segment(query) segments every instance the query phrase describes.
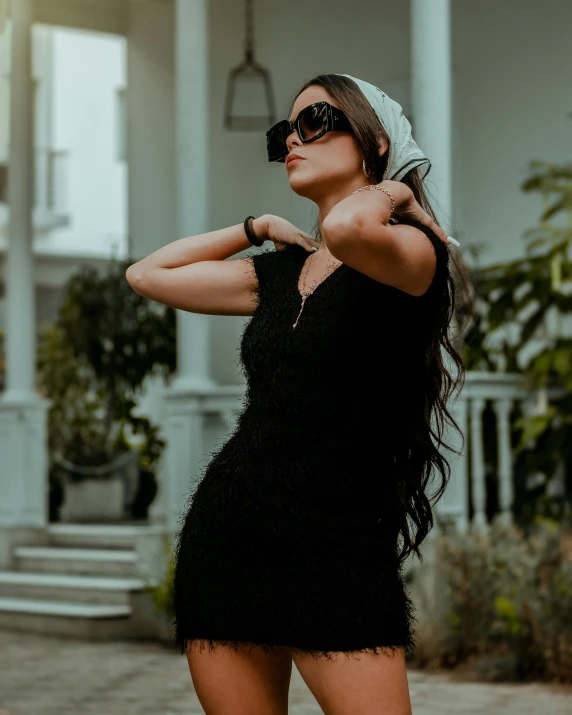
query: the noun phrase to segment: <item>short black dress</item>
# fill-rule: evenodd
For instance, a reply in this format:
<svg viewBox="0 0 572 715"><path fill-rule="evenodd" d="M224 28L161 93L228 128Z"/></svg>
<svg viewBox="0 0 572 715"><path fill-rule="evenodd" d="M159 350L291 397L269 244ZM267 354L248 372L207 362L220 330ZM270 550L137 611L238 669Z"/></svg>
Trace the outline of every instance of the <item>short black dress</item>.
<svg viewBox="0 0 572 715"><path fill-rule="evenodd" d="M336 652L413 652L415 611L397 556L398 534L405 518L397 500L396 446L406 441L423 409L423 381L426 350L434 335L435 305L446 286L448 248L430 229L423 229L437 254L437 269L429 290L419 298L377 281L343 263L318 285L307 299L298 324L292 328L302 304L297 282L309 251L297 245L260 251L251 258L258 280L258 304L241 335L239 357L246 380L245 400L232 434L212 455L190 492L175 545L174 628L181 655L191 640L201 649L222 644L233 647L261 647L266 652L304 653L327 658Z"/></svg>

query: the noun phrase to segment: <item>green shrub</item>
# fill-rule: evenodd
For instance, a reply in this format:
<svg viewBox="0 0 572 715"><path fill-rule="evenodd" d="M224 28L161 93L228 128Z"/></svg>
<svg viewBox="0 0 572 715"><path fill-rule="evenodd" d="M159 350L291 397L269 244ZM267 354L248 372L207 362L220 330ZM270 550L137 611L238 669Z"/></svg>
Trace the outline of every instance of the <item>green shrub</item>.
<svg viewBox="0 0 572 715"><path fill-rule="evenodd" d="M513 525L506 525L498 517L486 533L471 531L465 534L441 534L437 540L439 574L444 585L445 607L439 627L442 635L433 655L440 665L450 667L471 659L480 660L481 675L490 678L523 680L549 678L572 682L572 528L541 517L525 530Z"/></svg>
<svg viewBox="0 0 572 715"><path fill-rule="evenodd" d="M169 620L173 620L174 612L173 589L175 569L175 558L173 548L168 537L165 535L164 544L164 549L167 560L167 564L165 572L165 576L162 582L153 586L146 586L145 590L151 594L156 611L167 616Z"/></svg>

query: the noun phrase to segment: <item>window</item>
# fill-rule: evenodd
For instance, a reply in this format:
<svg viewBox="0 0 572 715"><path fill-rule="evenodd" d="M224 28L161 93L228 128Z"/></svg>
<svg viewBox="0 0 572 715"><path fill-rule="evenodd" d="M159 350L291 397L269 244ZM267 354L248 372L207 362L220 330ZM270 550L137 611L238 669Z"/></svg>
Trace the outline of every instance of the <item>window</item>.
<svg viewBox="0 0 572 715"><path fill-rule="evenodd" d="M10 99L10 82L9 75L5 74L0 74L0 162L5 162L8 156L9 136Z"/></svg>
<svg viewBox="0 0 572 715"><path fill-rule="evenodd" d="M0 163L0 204L4 203L5 205L7 202L7 186L8 168L7 163Z"/></svg>
<svg viewBox="0 0 572 715"><path fill-rule="evenodd" d="M116 135L117 157L119 161L127 161L127 146L126 127L127 123L126 110L126 88L121 88L116 91Z"/></svg>

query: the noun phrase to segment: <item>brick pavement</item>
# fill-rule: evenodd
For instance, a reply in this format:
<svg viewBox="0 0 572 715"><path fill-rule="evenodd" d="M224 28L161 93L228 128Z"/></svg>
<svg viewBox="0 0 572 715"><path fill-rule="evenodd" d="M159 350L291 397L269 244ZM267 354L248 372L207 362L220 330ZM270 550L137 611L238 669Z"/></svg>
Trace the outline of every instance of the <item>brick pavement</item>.
<svg viewBox="0 0 572 715"><path fill-rule="evenodd" d="M16 634L0 631L0 715L128 715L204 715L194 693L186 659L176 651L155 643L92 643L26 634ZM409 670L408 675L414 715L572 715L572 686L553 686L537 684L518 685L459 682L446 675ZM294 667L290 695L290 715L321 715L320 709Z"/></svg>

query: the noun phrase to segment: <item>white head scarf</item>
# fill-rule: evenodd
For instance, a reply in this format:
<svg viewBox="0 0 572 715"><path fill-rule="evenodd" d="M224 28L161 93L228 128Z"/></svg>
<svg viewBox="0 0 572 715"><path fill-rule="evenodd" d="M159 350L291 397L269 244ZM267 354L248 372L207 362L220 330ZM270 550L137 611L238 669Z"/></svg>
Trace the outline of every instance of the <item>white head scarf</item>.
<svg viewBox="0 0 572 715"><path fill-rule="evenodd" d="M355 82L375 111L391 142L387 167L383 179L400 181L406 173L415 167L420 167L421 178L425 178L431 167L430 161L422 152L412 137L410 123L403 113L402 107L375 85L347 74L341 74Z"/></svg>

